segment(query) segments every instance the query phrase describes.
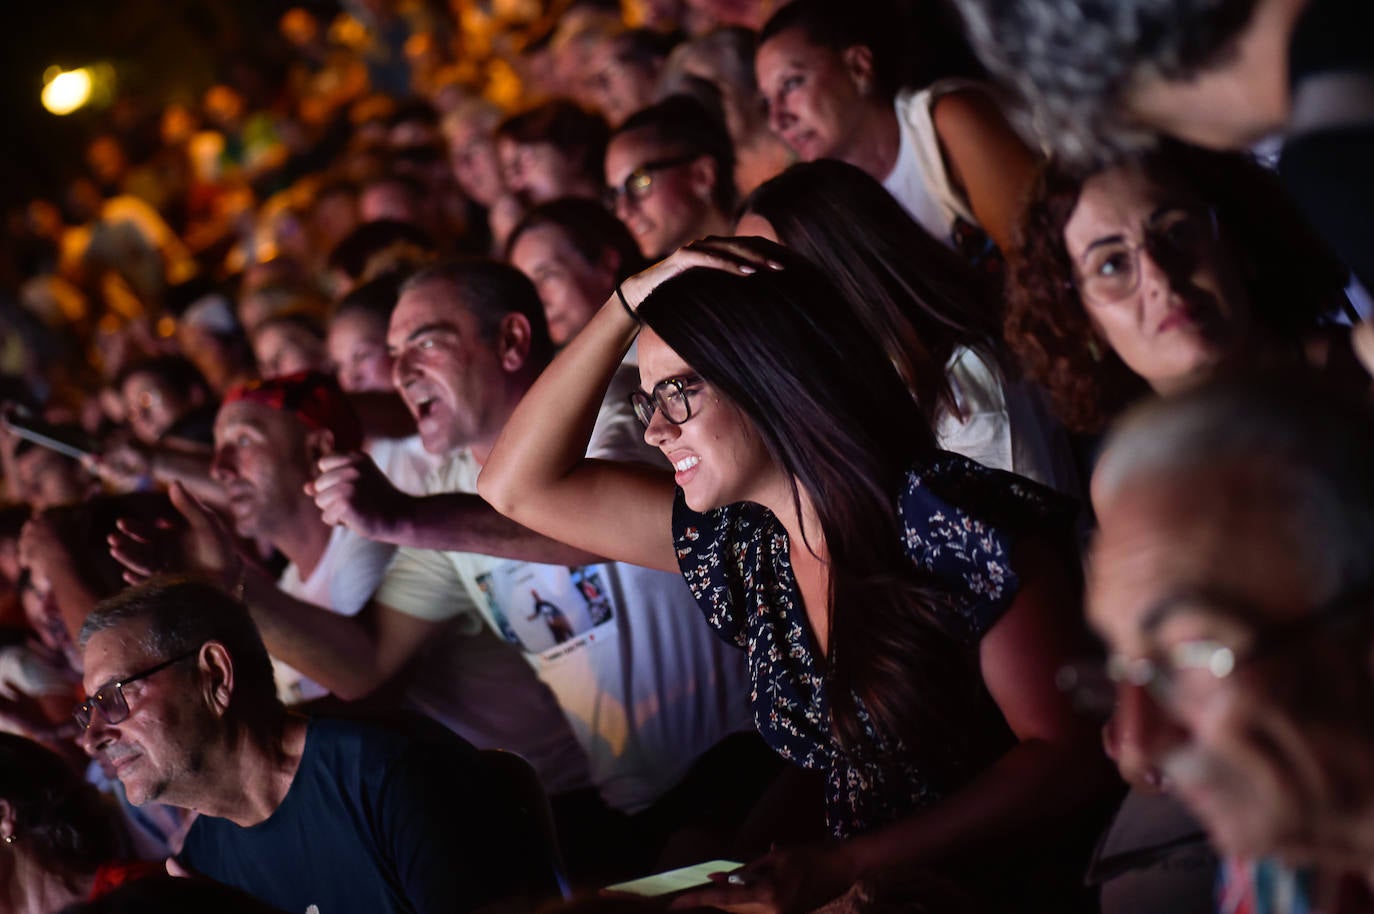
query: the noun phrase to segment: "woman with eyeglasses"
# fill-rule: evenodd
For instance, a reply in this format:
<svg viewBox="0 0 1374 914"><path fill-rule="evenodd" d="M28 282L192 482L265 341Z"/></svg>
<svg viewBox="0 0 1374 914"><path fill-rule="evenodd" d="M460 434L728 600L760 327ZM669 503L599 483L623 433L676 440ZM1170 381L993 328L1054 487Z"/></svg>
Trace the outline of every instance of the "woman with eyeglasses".
<svg viewBox="0 0 1374 914"><path fill-rule="evenodd" d="M1344 350L1323 347L1317 331L1344 303L1345 269L1315 236L1269 172L1246 156L1171 144L1140 156L1084 172L1051 163L1039 175L1021 222L1016 244L1010 249L1005 335L1029 376L1047 387L1061 420L1072 430L1095 434L1129 402L1148 392L1167 395L1191 384L1237 354L1303 354L1304 344L1313 343L1308 357L1338 361Z"/></svg>
<svg viewBox="0 0 1374 914"><path fill-rule="evenodd" d="M938 863L970 877L995 841L1011 841L1018 859L966 884L1007 910L1040 905L1059 887L1054 868L1074 855L1046 837L1094 796L1105 768L1094 741L1054 687L1054 672L1077 644L1078 584L1062 542L1068 526L1059 497L1033 483L936 450L928 424L880 344L850 313L825 275L797 255L757 238L696 242L627 281L545 372L508 422L478 484L495 508L542 533L616 559L684 574L709 625L748 654L756 727L784 758L827 777L827 819L839 843L773 852L692 900L713 905L757 904L774 911L810 911L863 877ZM637 336L642 389L633 398L648 441L662 450L674 473L581 459L600 398L623 353ZM1046 862L1039 852L1052 845L1059 859Z"/></svg>
<svg viewBox="0 0 1374 914"><path fill-rule="evenodd" d="M732 142L724 125L691 96L675 95L631 115L613 132L606 150L605 167L607 186L604 198L607 205L628 228L646 258L661 258L692 239L729 232L729 216L736 199Z"/></svg>

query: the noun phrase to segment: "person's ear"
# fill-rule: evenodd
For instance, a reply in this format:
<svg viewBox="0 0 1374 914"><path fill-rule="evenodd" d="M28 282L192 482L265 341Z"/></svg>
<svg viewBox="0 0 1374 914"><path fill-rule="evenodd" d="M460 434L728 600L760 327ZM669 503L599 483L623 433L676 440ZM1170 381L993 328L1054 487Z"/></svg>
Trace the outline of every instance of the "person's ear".
<svg viewBox="0 0 1374 914"><path fill-rule="evenodd" d="M496 338L498 360L503 370L509 373L517 372L524 366L528 358L532 343L532 329L528 317L518 312L510 312L503 317L498 327Z"/></svg>
<svg viewBox="0 0 1374 914"><path fill-rule="evenodd" d="M234 690L234 671L232 658L222 643L215 641L208 641L202 647L197 661L202 680L202 694L207 706L219 717L223 717L229 708Z"/></svg>
<svg viewBox="0 0 1374 914"><path fill-rule="evenodd" d="M15 834L16 823L14 811L12 806L8 800L0 799L0 840L7 844L14 844L16 839Z"/></svg>
<svg viewBox="0 0 1374 914"><path fill-rule="evenodd" d="M717 181L722 179L718 172L716 160L709 156L702 154L689 165L689 181L694 194L701 200L708 203L713 200Z"/></svg>
<svg viewBox="0 0 1374 914"><path fill-rule="evenodd" d="M841 51L841 62L859 94L865 97L869 96L877 84L872 50L865 45L854 45Z"/></svg>

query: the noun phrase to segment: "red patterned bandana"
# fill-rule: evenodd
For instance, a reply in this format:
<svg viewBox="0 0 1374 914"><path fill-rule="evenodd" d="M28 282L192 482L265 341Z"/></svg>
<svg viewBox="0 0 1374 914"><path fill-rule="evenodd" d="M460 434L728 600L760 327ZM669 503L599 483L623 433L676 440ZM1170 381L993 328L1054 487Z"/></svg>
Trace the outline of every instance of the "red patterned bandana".
<svg viewBox="0 0 1374 914"><path fill-rule="evenodd" d="M238 386L230 390L223 399L224 404L240 401L262 404L274 409L293 413L310 429L328 430L332 433L334 450L343 453L360 450L364 438L360 422L351 405L333 377L319 372L302 372Z"/></svg>

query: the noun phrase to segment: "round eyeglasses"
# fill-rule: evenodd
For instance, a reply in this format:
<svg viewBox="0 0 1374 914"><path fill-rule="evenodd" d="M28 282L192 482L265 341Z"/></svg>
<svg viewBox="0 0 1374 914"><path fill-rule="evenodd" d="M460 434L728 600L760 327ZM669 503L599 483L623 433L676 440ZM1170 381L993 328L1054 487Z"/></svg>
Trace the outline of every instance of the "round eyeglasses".
<svg viewBox="0 0 1374 914"><path fill-rule="evenodd" d="M682 377L669 378L655 384L651 392L636 390L628 396L636 417L647 430L656 412L661 412L670 424L681 425L692 417L691 399L704 385L703 379L696 374Z"/></svg>
<svg viewBox="0 0 1374 914"><path fill-rule="evenodd" d="M1214 211L1209 208L1188 209L1174 208L1156 214L1144 225L1142 240L1136 241L1117 236L1092 243L1077 264L1077 285L1085 298L1103 304L1115 304L1138 290L1142 272L1140 258L1141 250L1147 251L1155 262L1166 270L1190 269L1198 264L1218 238L1218 227Z"/></svg>
<svg viewBox="0 0 1374 914"><path fill-rule="evenodd" d="M154 666L105 685L89 696L73 710L73 716L83 732L90 727L94 713L97 709L108 725L120 724L128 718L131 712L122 687L137 681L150 677L174 664L197 655L200 651L198 647Z"/></svg>

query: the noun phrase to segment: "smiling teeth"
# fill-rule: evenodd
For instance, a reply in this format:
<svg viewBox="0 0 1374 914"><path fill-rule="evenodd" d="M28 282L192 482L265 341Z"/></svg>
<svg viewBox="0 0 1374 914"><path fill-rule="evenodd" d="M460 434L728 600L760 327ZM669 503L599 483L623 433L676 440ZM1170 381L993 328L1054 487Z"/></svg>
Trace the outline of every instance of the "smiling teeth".
<svg viewBox="0 0 1374 914"><path fill-rule="evenodd" d="M698 457L691 456L674 463L675 470L679 472L683 472L696 466L700 462Z"/></svg>

